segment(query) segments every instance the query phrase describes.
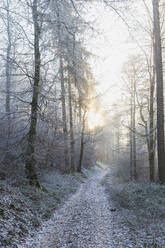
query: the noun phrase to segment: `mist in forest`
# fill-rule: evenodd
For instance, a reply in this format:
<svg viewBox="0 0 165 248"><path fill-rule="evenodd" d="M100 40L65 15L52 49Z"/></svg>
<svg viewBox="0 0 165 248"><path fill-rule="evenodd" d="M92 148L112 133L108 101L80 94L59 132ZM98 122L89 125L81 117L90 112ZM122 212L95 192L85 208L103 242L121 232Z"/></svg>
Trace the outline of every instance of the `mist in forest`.
<svg viewBox="0 0 165 248"><path fill-rule="evenodd" d="M0 0L0 7L0 247L5 248L44 247L106 248L131 247L140 248L165 247L164 231L165 223L164 213L165 171L164 112L164 94L165 4L164 0L86 0Z"/></svg>

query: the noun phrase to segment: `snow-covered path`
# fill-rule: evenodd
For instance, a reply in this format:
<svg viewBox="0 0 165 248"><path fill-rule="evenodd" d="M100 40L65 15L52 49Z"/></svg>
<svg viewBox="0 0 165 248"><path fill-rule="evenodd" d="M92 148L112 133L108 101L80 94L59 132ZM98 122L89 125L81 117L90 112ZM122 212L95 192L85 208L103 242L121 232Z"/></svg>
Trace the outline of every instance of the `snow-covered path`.
<svg viewBox="0 0 165 248"><path fill-rule="evenodd" d="M112 248L111 239L112 228L111 219L111 213L108 207L108 201L106 196L104 192L104 187L99 183L103 176L103 172L102 174L96 177L90 179L82 185L75 195L71 197L69 201L59 210L55 214L51 221L48 221L39 235L35 242L34 242L24 247L47 248Z"/></svg>

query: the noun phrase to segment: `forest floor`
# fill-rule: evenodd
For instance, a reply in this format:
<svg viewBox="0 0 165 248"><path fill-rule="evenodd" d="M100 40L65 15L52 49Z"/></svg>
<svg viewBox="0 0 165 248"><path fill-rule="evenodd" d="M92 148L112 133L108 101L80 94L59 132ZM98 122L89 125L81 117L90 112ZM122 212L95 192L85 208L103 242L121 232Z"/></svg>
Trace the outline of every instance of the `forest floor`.
<svg viewBox="0 0 165 248"><path fill-rule="evenodd" d="M44 222L51 218L52 214L64 204L68 198L75 193L80 185L86 180L86 176L77 173L73 174L62 174L57 171L53 169L41 170L39 175L41 184L42 184L43 188L42 190L36 188L29 185L25 177L22 173L22 168L20 174L17 169L15 175L13 172L11 177L7 178L4 180L0 180L0 248L17 248L20 244L24 243L27 237L32 237L36 235Z"/></svg>
<svg viewBox="0 0 165 248"><path fill-rule="evenodd" d="M112 221L119 224L114 225L114 231L112 234L112 239L117 241L115 248L119 247L126 248L131 247L142 248L165 248L165 185L155 184L157 183L127 182L123 181L120 174L116 168L112 166L110 172L106 175L102 181L102 185L105 187L105 191L108 197L109 203L111 205L113 201L114 208L116 211ZM124 231L125 235L122 235Z"/></svg>
<svg viewBox="0 0 165 248"><path fill-rule="evenodd" d="M31 235L27 235L25 243L25 238L19 239L19 243L14 243L17 227L14 227L9 234L13 233L14 237L9 241L12 243L0 247L19 248L132 248L165 248L165 186L161 186L156 184L129 183L121 182L119 184L115 167L108 168L102 164L102 168L95 166L94 168L84 172L88 178L86 179L79 175L71 176L73 180L68 179L67 175L65 179L61 175L56 176L56 188L53 187L52 192L56 190L56 197L59 190L57 184L62 188L64 194L66 194L65 200L70 193L72 187L72 196L59 208L54 210L54 214L51 216L48 210L48 204L53 211L52 205L57 207L54 200L50 203L50 198L46 199L49 203L45 203L46 207L40 211L45 215L48 213L48 220L41 223L36 232ZM32 212L26 208L26 217L24 213L22 227L23 232L27 222L27 218L31 218ZM45 187L50 188L50 181L55 179L51 172L45 179ZM16 209L17 206L12 203L9 208ZM21 224L19 218L17 223ZM64 193L68 190L69 194ZM3 210L0 214L4 215ZM47 178L49 178L49 185ZM74 193L77 188L79 189ZM0 217L0 223L2 221Z"/></svg>
<svg viewBox="0 0 165 248"><path fill-rule="evenodd" d="M38 248L43 248L47 247L52 248L108 248L112 247L111 233L113 232L113 223L111 223L113 213L109 209L107 197L104 191L104 187L101 185L101 181L107 171L99 168L100 167L95 167L91 172L87 181L83 184L80 187L76 194L71 197L62 208L55 212L54 216L47 222L45 224L38 235L33 239L29 239L25 245L19 247Z"/></svg>
<svg viewBox="0 0 165 248"><path fill-rule="evenodd" d="M117 178L115 174L115 167L107 171L105 166L104 170L94 169L86 182L80 186L79 190L67 201L61 209L57 210L51 219L44 224L38 235L34 238L28 240L24 246L22 245L18 247L23 248L93 248L129 248L133 247L140 248L161 248L165 247L165 238L164 234L165 220L164 204L165 186L155 185L157 184L120 183L117 182Z"/></svg>

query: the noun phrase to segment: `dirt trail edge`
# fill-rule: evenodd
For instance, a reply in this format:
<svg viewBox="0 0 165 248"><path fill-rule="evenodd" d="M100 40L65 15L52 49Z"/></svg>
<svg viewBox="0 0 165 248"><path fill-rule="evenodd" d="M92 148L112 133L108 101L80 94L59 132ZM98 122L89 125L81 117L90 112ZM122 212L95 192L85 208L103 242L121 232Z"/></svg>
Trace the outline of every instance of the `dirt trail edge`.
<svg viewBox="0 0 165 248"><path fill-rule="evenodd" d="M105 174L104 171L98 175L89 179L83 184L81 186L75 195L74 195L67 201L65 205L54 214L53 218L44 225L42 230L34 240L30 240L23 246L20 247L39 248L104 248L109 248L113 247L111 239L111 234L113 231L113 225L111 222L111 213L109 209L108 202L107 198L104 191L104 187L100 183Z"/></svg>

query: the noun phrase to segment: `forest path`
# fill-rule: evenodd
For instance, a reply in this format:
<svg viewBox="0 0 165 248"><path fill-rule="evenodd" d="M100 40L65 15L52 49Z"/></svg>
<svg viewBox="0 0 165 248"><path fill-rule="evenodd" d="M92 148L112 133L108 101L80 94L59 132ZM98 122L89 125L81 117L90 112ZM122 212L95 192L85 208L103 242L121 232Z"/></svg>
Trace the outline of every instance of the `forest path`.
<svg viewBox="0 0 165 248"><path fill-rule="evenodd" d="M43 229L41 234L39 234L35 242L33 241L31 245L27 245L24 247L47 248L112 248L111 235L113 229L113 225L111 222L111 212L109 209L107 197L104 191L104 188L101 184L101 179L105 176L105 172L103 171L94 176L89 179L83 184L81 186L77 193L70 198L62 208L57 211L51 220L47 222Z"/></svg>

